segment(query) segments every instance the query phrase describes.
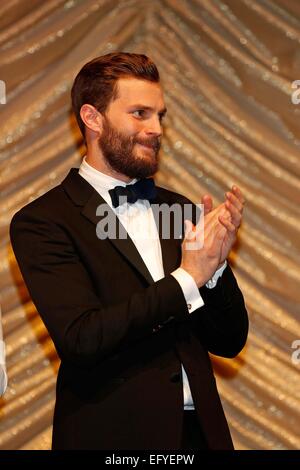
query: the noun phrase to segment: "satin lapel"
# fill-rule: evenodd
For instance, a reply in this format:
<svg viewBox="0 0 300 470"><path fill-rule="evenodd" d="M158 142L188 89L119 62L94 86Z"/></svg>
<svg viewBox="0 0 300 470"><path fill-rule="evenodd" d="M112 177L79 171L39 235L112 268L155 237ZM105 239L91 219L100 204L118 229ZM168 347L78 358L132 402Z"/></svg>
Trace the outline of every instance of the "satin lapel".
<svg viewBox="0 0 300 470"><path fill-rule="evenodd" d="M154 281L142 258L141 257L132 240L126 231L119 219L114 212L102 197L95 191L93 191L92 195L83 208L81 213L94 224L97 225L104 218L114 221L116 229L116 234L121 234L126 236L126 238L111 237L107 238L124 257L142 274L149 284L153 284ZM97 215L97 209L101 204L105 204L105 211L103 210L101 215Z"/></svg>

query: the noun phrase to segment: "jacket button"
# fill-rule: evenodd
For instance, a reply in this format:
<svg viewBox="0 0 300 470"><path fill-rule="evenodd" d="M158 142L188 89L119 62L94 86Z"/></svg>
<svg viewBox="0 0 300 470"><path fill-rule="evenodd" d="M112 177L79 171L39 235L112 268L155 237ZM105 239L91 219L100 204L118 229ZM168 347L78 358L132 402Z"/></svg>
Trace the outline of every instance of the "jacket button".
<svg viewBox="0 0 300 470"><path fill-rule="evenodd" d="M176 373L172 373L170 377L170 381L174 383L177 383L181 381L181 377L179 372L174 372Z"/></svg>

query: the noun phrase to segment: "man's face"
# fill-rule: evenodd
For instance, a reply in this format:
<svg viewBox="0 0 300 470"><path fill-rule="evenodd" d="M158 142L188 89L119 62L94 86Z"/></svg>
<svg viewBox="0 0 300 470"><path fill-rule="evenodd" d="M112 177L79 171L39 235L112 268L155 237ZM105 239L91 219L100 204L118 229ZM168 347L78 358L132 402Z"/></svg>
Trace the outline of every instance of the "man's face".
<svg viewBox="0 0 300 470"><path fill-rule="evenodd" d="M123 78L118 80L118 98L110 103L105 113L103 123L103 129L98 142L100 150L112 169L131 178L141 178L153 175L158 170L158 155L162 133L161 122L166 111L160 84L133 78Z"/></svg>

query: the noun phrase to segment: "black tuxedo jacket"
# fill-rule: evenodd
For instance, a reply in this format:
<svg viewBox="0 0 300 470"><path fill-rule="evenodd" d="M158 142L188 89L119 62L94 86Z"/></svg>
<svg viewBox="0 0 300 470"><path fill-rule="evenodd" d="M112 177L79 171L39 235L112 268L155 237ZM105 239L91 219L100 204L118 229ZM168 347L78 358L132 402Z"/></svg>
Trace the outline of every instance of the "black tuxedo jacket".
<svg viewBox="0 0 300 470"><path fill-rule="evenodd" d="M61 184L26 206L16 213L11 222L11 241L18 263L31 296L53 340L61 360L57 383L53 430L53 449L180 449L183 417L183 393L181 367L182 362L187 373L196 410L210 449L232 449L232 441L218 394L208 352L225 357L234 357L244 346L248 330L248 319L242 295L230 267L226 268L216 287L210 291L205 286L200 289L205 305L190 315L180 285L170 273L181 264L181 242L180 238L161 239L162 252L165 277L155 283L134 244L130 238L100 240L96 235L96 225L99 221L96 211L97 207L105 202L89 183L82 178L74 167ZM180 204L191 203L183 196L158 187L158 195L153 203Z"/></svg>

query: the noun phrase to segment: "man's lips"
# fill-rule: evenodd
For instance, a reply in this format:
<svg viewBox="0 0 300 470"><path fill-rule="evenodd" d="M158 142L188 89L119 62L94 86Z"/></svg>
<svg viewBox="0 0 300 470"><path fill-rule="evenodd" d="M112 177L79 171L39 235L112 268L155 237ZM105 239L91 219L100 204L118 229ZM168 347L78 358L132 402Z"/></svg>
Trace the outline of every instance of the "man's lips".
<svg viewBox="0 0 300 470"><path fill-rule="evenodd" d="M143 147L147 148L148 149L155 150L155 147L157 147L149 144L147 144L137 143Z"/></svg>

